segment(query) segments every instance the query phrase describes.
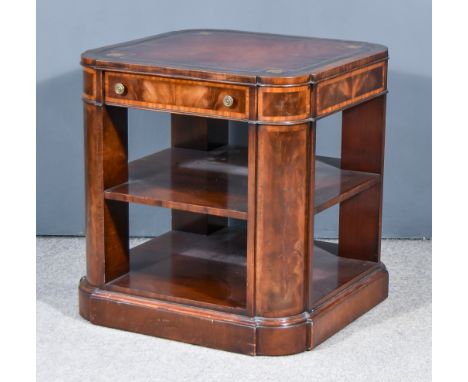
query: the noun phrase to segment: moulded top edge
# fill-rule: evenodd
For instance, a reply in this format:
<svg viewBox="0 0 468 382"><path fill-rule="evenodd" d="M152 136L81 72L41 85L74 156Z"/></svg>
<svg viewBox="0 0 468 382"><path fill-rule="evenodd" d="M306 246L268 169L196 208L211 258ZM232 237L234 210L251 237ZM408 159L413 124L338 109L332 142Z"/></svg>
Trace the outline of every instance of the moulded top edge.
<svg viewBox="0 0 468 382"><path fill-rule="evenodd" d="M81 64L101 69L140 72L212 80L236 82L248 84L268 84L277 85L300 84L319 80L343 73L379 60L388 59L388 51L385 46L362 42L248 32L224 30L181 30L86 51L81 56Z"/></svg>

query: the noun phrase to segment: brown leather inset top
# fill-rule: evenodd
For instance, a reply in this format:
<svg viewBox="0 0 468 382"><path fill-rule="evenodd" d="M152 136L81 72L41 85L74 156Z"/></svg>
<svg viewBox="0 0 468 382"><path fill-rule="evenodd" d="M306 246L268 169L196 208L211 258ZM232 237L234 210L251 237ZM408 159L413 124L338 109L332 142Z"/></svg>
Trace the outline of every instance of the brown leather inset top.
<svg viewBox="0 0 468 382"><path fill-rule="evenodd" d="M361 42L246 32L222 30L184 30L159 35L84 52L82 56L82 64L106 70L119 70L175 76L184 78L203 79L244 83L275 84L304 84L310 81L318 81L353 70L371 63L387 59L388 55L386 46Z"/></svg>

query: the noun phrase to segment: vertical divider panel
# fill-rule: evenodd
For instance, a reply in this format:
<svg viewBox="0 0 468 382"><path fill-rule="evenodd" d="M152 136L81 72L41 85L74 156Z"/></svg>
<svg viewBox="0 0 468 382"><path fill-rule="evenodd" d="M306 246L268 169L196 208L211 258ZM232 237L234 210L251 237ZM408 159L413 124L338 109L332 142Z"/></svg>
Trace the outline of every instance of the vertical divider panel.
<svg viewBox="0 0 468 382"><path fill-rule="evenodd" d="M174 114L171 114L171 146L174 147L206 151L228 144L229 131L228 128L228 120L213 119L209 118ZM227 218L185 211L172 210L172 229L176 230L202 234L208 234L228 226L228 220Z"/></svg>
<svg viewBox="0 0 468 382"><path fill-rule="evenodd" d="M85 114L86 188L86 193L87 279L93 285L101 285L127 272L129 267L128 260L128 204L104 200L104 189L125 182L128 178L127 109L107 106L90 103L85 103L84 110Z"/></svg>
<svg viewBox="0 0 468 382"><path fill-rule="evenodd" d="M381 175L381 181L374 186L350 199L340 203L339 220L339 256L363 260L380 261L381 224L382 220L382 204L384 156L385 132L386 94L378 97L343 111L342 128L342 141L341 168L348 170L363 171L376 173Z"/></svg>

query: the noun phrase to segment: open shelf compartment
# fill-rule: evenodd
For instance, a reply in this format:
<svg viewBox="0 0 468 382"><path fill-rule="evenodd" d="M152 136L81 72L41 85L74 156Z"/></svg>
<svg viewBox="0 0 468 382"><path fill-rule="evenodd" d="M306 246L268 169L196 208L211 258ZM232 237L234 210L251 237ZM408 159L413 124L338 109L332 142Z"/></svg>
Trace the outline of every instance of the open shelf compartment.
<svg viewBox="0 0 468 382"><path fill-rule="evenodd" d="M130 250L129 272L107 284L108 289L141 296L186 303L206 307L242 313L246 309L246 233L245 229L226 228L208 235L198 234L180 231L171 231L148 241Z"/></svg>
<svg viewBox="0 0 468 382"><path fill-rule="evenodd" d="M164 150L129 163L129 181L106 190L104 195L108 199L165 207L175 209L247 220L247 154L245 149L230 147L208 151L174 148Z"/></svg>
<svg viewBox="0 0 468 382"><path fill-rule="evenodd" d="M178 231L172 231L150 240L130 250L130 267L129 272L106 284L106 289L133 295L182 303L242 314L245 313L247 292L246 243L246 230L242 227L229 227L208 235L203 235ZM357 279L373 271L379 265L373 262L337 257L337 244L316 241L314 251L313 288L313 301L317 306L323 300L338 292Z"/></svg>
<svg viewBox="0 0 468 382"><path fill-rule="evenodd" d="M129 181L105 190L105 198L107 199L151 205L238 219L247 220L248 157L246 148L226 146L210 151L205 151L175 148L167 149L129 163ZM345 170L340 169L339 160L333 158L317 157L315 179L315 214L349 198L379 182L381 175L370 173Z"/></svg>

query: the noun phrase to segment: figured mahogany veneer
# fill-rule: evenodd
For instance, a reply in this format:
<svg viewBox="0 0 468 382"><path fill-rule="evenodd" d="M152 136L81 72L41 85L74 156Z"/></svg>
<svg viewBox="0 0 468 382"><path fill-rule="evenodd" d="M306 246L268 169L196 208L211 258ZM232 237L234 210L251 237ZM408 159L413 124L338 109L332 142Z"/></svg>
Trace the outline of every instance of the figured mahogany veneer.
<svg viewBox="0 0 468 382"><path fill-rule="evenodd" d="M113 73L105 73L105 103L124 106L163 110L203 114L221 117L241 119L247 120L249 115L249 93L248 88L234 85L222 85L215 83L202 83L191 81L129 74ZM126 89L124 94L120 95L114 91L116 83L122 83ZM223 104L224 96L231 96L234 101L233 105L228 107Z"/></svg>
<svg viewBox="0 0 468 382"><path fill-rule="evenodd" d="M309 118L311 114L311 90L309 86L292 87L263 87L259 88L258 103L258 119L267 122L276 122L300 120L305 120Z"/></svg>
<svg viewBox="0 0 468 382"><path fill-rule="evenodd" d="M220 30L189 30L169 33L89 51L82 54L86 164L86 277L80 281L80 315L96 324L252 355L287 355L309 350L388 297L388 274L380 259L387 66L388 48L370 43ZM171 112L171 148L128 163L128 107ZM171 208L171 231L135 247L129 248L129 202ZM323 157L316 155L316 132L318 119L342 110L341 159ZM314 215L339 203L339 245L314 240ZM248 122L248 148L229 146L229 120Z"/></svg>
<svg viewBox="0 0 468 382"><path fill-rule="evenodd" d="M316 108L317 115L324 115L343 108L349 105L382 93L386 90L386 62L382 62L357 70L352 71L348 74L344 75L321 82L317 85Z"/></svg>

